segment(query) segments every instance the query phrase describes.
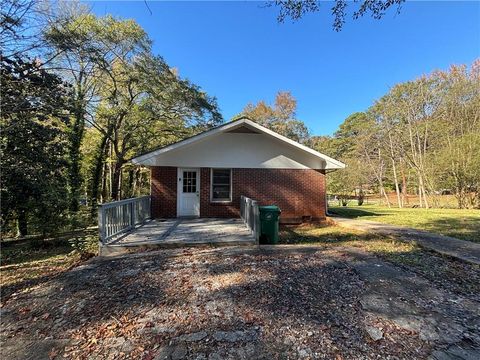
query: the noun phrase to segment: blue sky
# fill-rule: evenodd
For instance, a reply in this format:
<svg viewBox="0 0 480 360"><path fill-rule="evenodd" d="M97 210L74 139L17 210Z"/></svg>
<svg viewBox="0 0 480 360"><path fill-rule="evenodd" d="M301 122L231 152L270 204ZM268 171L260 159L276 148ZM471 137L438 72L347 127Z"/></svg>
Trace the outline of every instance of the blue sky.
<svg viewBox="0 0 480 360"><path fill-rule="evenodd" d="M406 2L399 15L392 8L381 21L365 18L353 21L349 17L341 33L332 29L331 3L322 3L320 13L307 15L299 21L280 24L276 22L277 9L262 7L263 2L169 2L147 1L152 14L143 2L107 1L88 2L99 16L110 13L116 16L135 19L147 32L154 42L154 52L164 57L170 66L178 68L181 76L186 77L217 98L223 115L227 120L241 111L246 104L264 99L271 102L278 90L291 91L298 101L298 118L304 121L315 135L332 134L349 114L366 109L396 83L412 79L436 69L446 69L451 64L470 64L480 56L480 2Z"/></svg>

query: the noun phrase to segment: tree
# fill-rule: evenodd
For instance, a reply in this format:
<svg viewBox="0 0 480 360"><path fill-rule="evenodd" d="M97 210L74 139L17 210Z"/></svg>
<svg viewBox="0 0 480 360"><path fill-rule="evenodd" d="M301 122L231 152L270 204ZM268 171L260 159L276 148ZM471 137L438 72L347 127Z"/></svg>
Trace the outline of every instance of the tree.
<svg viewBox="0 0 480 360"><path fill-rule="evenodd" d="M2 55L12 58L25 56L40 45L38 39L35 29L36 25L33 16L36 11L34 0L0 0L0 35L2 50Z"/></svg>
<svg viewBox="0 0 480 360"><path fill-rule="evenodd" d="M366 142L366 138L372 136L375 132L375 128L372 119L362 112L358 112L349 116L339 127L333 137L317 137L313 139L312 146L319 151L339 159L347 165L346 169L332 173L329 180L329 191L339 196L343 204L346 205L349 198L353 195L357 196L358 201L361 206L363 199L365 188L372 184L371 173L378 174L379 170L383 172L382 168L380 168L375 155L365 151L363 146Z"/></svg>
<svg viewBox="0 0 480 360"><path fill-rule="evenodd" d="M375 176L374 181L388 205L389 201L386 191L391 185L396 193L398 206L401 207L408 202L407 191L409 187L417 193L419 205L425 207L438 206L438 195L447 192L456 195L459 208L479 207L480 158L478 145L480 141L480 61L476 60L470 68L466 66L453 66L447 71L437 71L414 80L395 85L369 108L367 112L354 114L345 120L333 137L315 138L313 142L317 148L326 148L334 157L338 157L348 165L358 161ZM348 176L348 171L341 175L333 174L333 179L341 177L347 189L357 186ZM366 176L366 182L372 181Z"/></svg>
<svg viewBox="0 0 480 360"><path fill-rule="evenodd" d="M359 207L363 204L365 192L365 186L368 182L368 172L365 171L365 167L361 160L357 158L352 158L343 161L347 161L346 168L328 174L329 178L327 184L327 190L329 194L335 195L343 206L347 206L349 200L356 197Z"/></svg>
<svg viewBox="0 0 480 360"><path fill-rule="evenodd" d="M334 30L340 31L344 25L347 14L347 10L348 6L356 6L357 8L353 13L353 19L357 19L368 14L375 19L381 19L389 8L395 6L397 7L397 13L399 13L402 3L406 0L362 0L357 2L353 2L345 0L335 0L331 12L334 17L333 26ZM293 22L298 20L308 13L314 13L321 10L320 1L316 0L278 0L266 4L269 6L275 6L279 8L279 13L277 18L278 22L283 23L289 17Z"/></svg>
<svg viewBox="0 0 480 360"><path fill-rule="evenodd" d="M168 66L162 58L146 54L136 58L130 63L115 61L110 72L105 74L99 92L103 99L97 108L94 126L102 135L94 170L97 175L93 177L92 189L95 195L100 184L99 176L108 146L112 146L110 156L112 169L110 198L117 199L122 198L122 170L129 157L159 145L163 145L219 124L222 119L218 111L215 99L207 96L200 88L177 76Z"/></svg>
<svg viewBox="0 0 480 360"><path fill-rule="evenodd" d="M222 121L215 98L208 96L200 87L181 77L160 58L152 55L150 41L142 28L132 20L115 19L111 16L97 17L79 4L48 3L41 11L36 2L24 0L2 0L1 16L2 52L8 50L16 53L2 53L2 104L1 125L2 165L6 166L2 181L2 226L18 223L20 235L39 230L44 233L59 229L61 221L66 220L71 228L80 220L79 199L84 191L94 210L98 200L103 201L141 193L147 185L147 171L125 164L131 156L181 139L218 124ZM42 32L27 26L41 24ZM24 54L35 54L35 60L28 60Z"/></svg>
<svg viewBox="0 0 480 360"><path fill-rule="evenodd" d="M373 126L373 123L371 119L367 117L366 113L362 112L356 112L346 118L344 122L340 125L338 130L334 133L336 152L336 156L346 158L350 158L355 156L358 149L360 135L364 133L369 128Z"/></svg>
<svg viewBox="0 0 480 360"><path fill-rule="evenodd" d="M276 93L275 102L273 106L268 105L264 100L260 101L256 104L247 104L247 105L238 117L244 116L282 135L301 143L307 143L310 137L308 129L302 121L296 118L297 101L291 94L290 92L280 92Z"/></svg>
<svg viewBox="0 0 480 360"><path fill-rule="evenodd" d="M396 99L387 95L375 102L375 103L369 110L369 115L373 117L377 124L379 134L378 138L380 147L383 148L383 152L390 161L393 178L397 199L397 207L402 208L405 201L405 191L401 192L400 190L399 177L397 173L398 163L402 164L405 161L402 148L405 146L402 142L403 137L399 134L400 124L401 121L398 115L398 108L396 104ZM406 187L406 183L404 182L402 187Z"/></svg>
<svg viewBox="0 0 480 360"><path fill-rule="evenodd" d="M457 199L459 208L480 207L480 60L475 60L470 69L466 66L453 66L447 71L438 71L431 75L436 85L438 95L442 98L436 116L438 124L433 135L436 140L429 158L431 164L436 164L430 171L430 176L434 179L437 189L452 189Z"/></svg>
<svg viewBox="0 0 480 360"><path fill-rule="evenodd" d="M82 181L80 172L81 160L80 148L84 133L86 121L94 122L93 115L99 99L98 89L101 85L99 79L105 79L112 78L113 74L112 64L119 62L127 62L136 55L149 50L150 41L142 28L132 20L122 20L116 19L109 15L99 18L81 8L67 8L64 12L54 17L44 34L45 39L57 55L56 60L52 63L58 72L69 79L74 85L74 101L73 120L69 129L69 151L70 169L69 173L70 193L70 207L72 211L77 211L79 206L79 199ZM110 79L115 87L114 79Z"/></svg>
<svg viewBox="0 0 480 360"><path fill-rule="evenodd" d="M70 87L57 76L42 69L40 62L17 58L1 57L1 75L2 81L1 94L2 102L1 125L2 129L1 138L2 175L1 198L2 226L8 224L10 220L16 220L19 236L28 235L30 224L44 234L54 231L62 221L66 205L67 192L66 173L67 166L65 150L66 141L65 128L68 124L70 107L69 98L71 93Z"/></svg>

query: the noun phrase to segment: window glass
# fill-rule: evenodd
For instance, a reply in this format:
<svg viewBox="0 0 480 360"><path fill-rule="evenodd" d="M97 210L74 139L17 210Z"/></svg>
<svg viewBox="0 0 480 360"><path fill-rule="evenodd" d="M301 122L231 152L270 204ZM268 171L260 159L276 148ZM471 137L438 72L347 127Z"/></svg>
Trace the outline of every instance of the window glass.
<svg viewBox="0 0 480 360"><path fill-rule="evenodd" d="M196 172L194 171L184 171L183 174L183 193L195 193L196 191Z"/></svg>
<svg viewBox="0 0 480 360"><path fill-rule="evenodd" d="M217 201L231 201L231 169L212 169L212 200Z"/></svg>

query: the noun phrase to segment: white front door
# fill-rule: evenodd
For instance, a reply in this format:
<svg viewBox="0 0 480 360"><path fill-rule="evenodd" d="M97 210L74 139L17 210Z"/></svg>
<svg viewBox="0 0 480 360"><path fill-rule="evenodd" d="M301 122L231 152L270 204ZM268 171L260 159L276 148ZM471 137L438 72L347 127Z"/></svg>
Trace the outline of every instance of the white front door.
<svg viewBox="0 0 480 360"><path fill-rule="evenodd" d="M199 169L185 168L178 168L178 176L177 199L177 216L200 216L200 182Z"/></svg>

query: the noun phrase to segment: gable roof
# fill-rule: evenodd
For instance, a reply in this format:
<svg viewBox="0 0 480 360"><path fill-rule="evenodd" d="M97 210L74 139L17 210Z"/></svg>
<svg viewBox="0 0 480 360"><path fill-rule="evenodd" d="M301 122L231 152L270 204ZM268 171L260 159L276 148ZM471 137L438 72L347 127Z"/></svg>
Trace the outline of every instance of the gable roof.
<svg viewBox="0 0 480 360"><path fill-rule="evenodd" d="M240 118L193 136L172 144L135 157L130 160L133 164L147 164L147 160L158 155L178 149L207 139L208 138L221 133L232 132L245 132L263 134L281 141L290 146L301 150L325 161L325 169L338 169L345 168L345 164L328 156L299 143L275 132L246 118Z"/></svg>

